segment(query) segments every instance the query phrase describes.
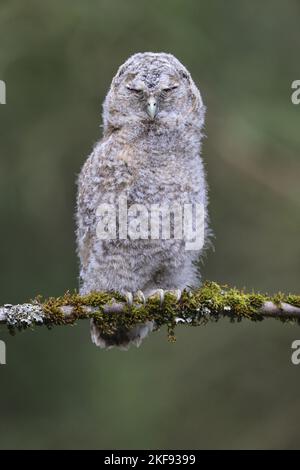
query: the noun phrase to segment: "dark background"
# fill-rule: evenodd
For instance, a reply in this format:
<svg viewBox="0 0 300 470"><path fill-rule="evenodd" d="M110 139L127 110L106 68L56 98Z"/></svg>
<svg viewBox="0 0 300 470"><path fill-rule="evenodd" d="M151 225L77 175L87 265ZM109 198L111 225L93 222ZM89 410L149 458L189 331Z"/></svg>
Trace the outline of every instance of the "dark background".
<svg viewBox="0 0 300 470"><path fill-rule="evenodd" d="M300 257L299 233L300 107L291 103L291 82L299 78L300 4L295 0L240 1L118 0L52 0L0 1L0 78L7 83L7 105L0 105L0 257L1 263L0 304L22 302L38 294L55 296L77 287L78 264L75 253L74 220L75 180L86 157L101 134L101 105L117 67L133 53L140 51L164 51L173 53L187 66L200 89L208 109L203 154L206 164L210 189L210 209L215 249L208 252L203 268L204 278L264 292L281 291L299 293ZM7 366L0 366L0 448L298 448L300 443L300 368L290 364L291 342L300 338L300 328L270 320L257 324L231 324L224 320L201 328L178 328L176 345L167 343L165 330L154 334L137 350L104 352L91 345L87 321L76 326L22 333L13 338L2 328L0 338L7 342Z"/></svg>

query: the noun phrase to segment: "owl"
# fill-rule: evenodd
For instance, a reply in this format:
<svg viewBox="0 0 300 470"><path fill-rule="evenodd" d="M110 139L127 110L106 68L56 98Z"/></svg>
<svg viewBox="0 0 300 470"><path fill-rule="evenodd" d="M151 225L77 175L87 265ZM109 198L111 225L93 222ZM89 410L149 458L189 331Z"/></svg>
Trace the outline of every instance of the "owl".
<svg viewBox="0 0 300 470"><path fill-rule="evenodd" d="M173 55L165 53L137 53L129 58L117 71L103 105L103 137L95 146L83 166L78 179L77 214L77 244L80 263L80 294L86 294L95 291L112 290L122 292L130 302L133 294L141 290L146 298L158 290L163 302L163 291L168 290L180 290L200 285L200 277L196 263L204 248L208 235L207 188L203 163L200 155L205 109L200 93L187 70ZM129 330L123 329L111 335L106 335L92 319L91 326L92 341L101 348L110 348L116 346L126 350L130 344L139 345L153 328L152 321ZM187 249L185 233L181 238L178 227L183 225L182 207L192 207L196 205L202 208L203 235L200 242L192 249ZM121 220L117 217L121 201L126 202L125 213ZM170 223L170 230L163 234L161 226L167 219ZM163 208L170 208L170 214L159 210ZM139 227L134 226L138 214ZM191 227L196 227L193 220Z"/></svg>

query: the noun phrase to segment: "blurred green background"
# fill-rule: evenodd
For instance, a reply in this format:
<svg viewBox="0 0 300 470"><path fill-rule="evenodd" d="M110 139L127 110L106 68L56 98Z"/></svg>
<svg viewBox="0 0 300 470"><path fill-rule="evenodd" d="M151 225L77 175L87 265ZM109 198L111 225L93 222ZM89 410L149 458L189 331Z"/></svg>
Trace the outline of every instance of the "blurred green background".
<svg viewBox="0 0 300 470"><path fill-rule="evenodd" d="M53 297L77 286L78 263L76 259L74 229L75 180L86 157L101 134L101 104L117 67L136 51L164 51L173 53L187 66L200 89L208 109L203 151L210 188L210 210L216 250L208 252L203 268L204 278L270 293L279 290L299 293L300 259L299 227L300 175L300 108L291 103L291 82L299 78L300 5L298 0L241 1L153 0L50 0L0 0L0 78L7 83L7 105L0 105L0 255L1 263L0 304L22 302L40 293ZM177 328L177 344L168 344L165 330L152 335L139 350L104 352L91 345L87 321L71 327L22 333L13 338L2 328L0 339L7 341L7 366L0 366L0 448L131 448L298 448L300 443L300 368L291 364L291 341L300 338L300 328L270 320L257 324L232 324L225 320L200 328Z"/></svg>

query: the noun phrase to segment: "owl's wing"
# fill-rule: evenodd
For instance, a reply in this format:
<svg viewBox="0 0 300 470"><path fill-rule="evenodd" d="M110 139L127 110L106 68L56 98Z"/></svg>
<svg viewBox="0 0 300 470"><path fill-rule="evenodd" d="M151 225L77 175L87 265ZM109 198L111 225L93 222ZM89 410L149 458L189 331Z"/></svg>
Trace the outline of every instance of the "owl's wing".
<svg viewBox="0 0 300 470"><path fill-rule="evenodd" d="M100 141L86 161L80 173L78 180L77 207L76 219L77 225L77 250L83 270L88 265L90 256L92 249L92 243L96 236L96 216L97 202L104 190L104 178L101 170L101 162L104 156L105 148L104 142Z"/></svg>
<svg viewBox="0 0 300 470"><path fill-rule="evenodd" d="M77 212L77 240L78 254L83 268L88 266L90 260L90 256L97 243L97 250L101 249L103 242L97 238L96 228L97 230L97 210L100 204L110 203L116 198L118 194L124 192L124 186L132 184L133 176L128 170L122 178L116 176L119 172L120 165L126 165L130 159L130 147L119 144L115 136L111 135L103 138L95 147L93 151L85 163L80 173L78 181Z"/></svg>

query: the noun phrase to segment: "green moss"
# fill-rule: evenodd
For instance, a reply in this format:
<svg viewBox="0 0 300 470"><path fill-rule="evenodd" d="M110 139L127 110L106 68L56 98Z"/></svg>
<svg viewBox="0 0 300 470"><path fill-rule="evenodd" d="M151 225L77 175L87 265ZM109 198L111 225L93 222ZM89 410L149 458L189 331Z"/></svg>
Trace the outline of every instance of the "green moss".
<svg viewBox="0 0 300 470"><path fill-rule="evenodd" d="M39 296L33 301L42 307L45 315L44 323L48 326L75 324L80 319L93 318L102 330L104 335L110 336L121 329L130 329L138 324L142 324L148 321L154 321L156 330L166 325L169 341L175 341L175 330L178 320L191 326L205 325L208 321L217 321L222 317L228 317L232 322L247 319L253 321L260 321L264 318L260 310L265 301L271 301L278 305L283 301L300 308L300 296L296 295L278 293L272 297L258 293L247 293L243 290L220 285L215 282L208 281L200 288L190 292L184 291L179 301L170 291L166 293L163 305L160 305L159 298L155 296L148 299L145 305L139 299L135 299L132 307L126 305L121 313L104 313L104 306L127 301L125 297L116 292L94 292L82 296L75 292L73 293L67 292L61 297L44 300ZM72 307L71 315L63 315L61 307L67 305ZM299 321L295 318L286 316L285 318L279 317L280 321ZM92 307L92 311L87 311L86 307Z"/></svg>

